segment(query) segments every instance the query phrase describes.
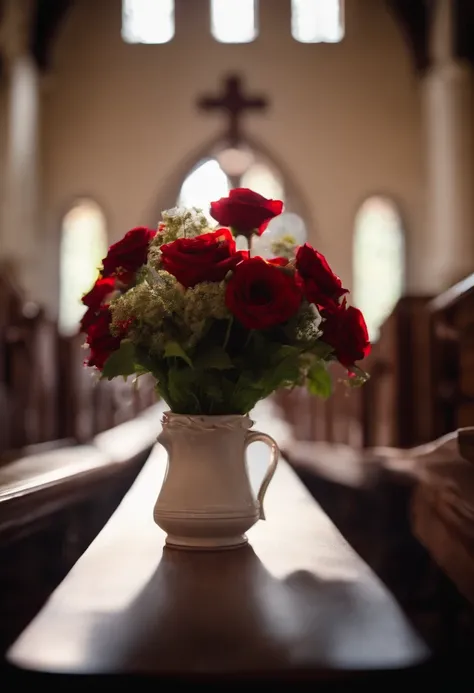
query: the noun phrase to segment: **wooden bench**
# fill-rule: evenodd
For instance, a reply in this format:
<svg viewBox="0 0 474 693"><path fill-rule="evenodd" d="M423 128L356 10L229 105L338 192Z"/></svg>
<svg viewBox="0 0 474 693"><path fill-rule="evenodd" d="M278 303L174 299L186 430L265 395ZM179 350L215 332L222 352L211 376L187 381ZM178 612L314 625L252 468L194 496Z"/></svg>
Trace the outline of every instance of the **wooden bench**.
<svg viewBox="0 0 474 693"><path fill-rule="evenodd" d="M409 625L392 596L346 542L285 461L281 461L266 498L267 522L259 522L249 533L249 547L222 553L181 552L164 548L164 534L153 522L152 511L166 468L166 453L158 446L114 515L7 655L16 675L48 676L48 683L77 675L86 687L94 676L124 676L138 681L163 678L218 681L255 676L293 681L302 677L323 682L361 676L363 672L400 670L405 672L424 665L430 653ZM254 489L262 478L269 450L259 443L248 448L248 465ZM279 429L278 420L259 406L256 427L272 434Z"/></svg>
<svg viewBox="0 0 474 693"><path fill-rule="evenodd" d="M153 379L149 376L140 377L140 388L133 388L130 378L127 383L121 379L97 382L96 374L84 367L84 335L65 336L60 334L56 322L48 318L41 306L26 301L10 270L0 265L0 467L18 456L31 454L31 447L46 444L50 447L62 447L65 439L87 444L98 433L112 428L128 420L156 402Z"/></svg>
<svg viewBox="0 0 474 693"><path fill-rule="evenodd" d="M152 449L159 426L162 408L157 404L135 419L98 436L87 445L78 445L39 451L0 467L0 656L28 623L103 526L131 485Z"/></svg>
<svg viewBox="0 0 474 693"><path fill-rule="evenodd" d="M474 633L474 612L454 596L443 576L444 572L464 597L472 602L474 591L474 426L448 434L435 441L409 449L384 447L360 450L338 445L287 440L283 447L293 467L348 541L386 583L431 644L436 650L463 651L469 648L469 632Z"/></svg>

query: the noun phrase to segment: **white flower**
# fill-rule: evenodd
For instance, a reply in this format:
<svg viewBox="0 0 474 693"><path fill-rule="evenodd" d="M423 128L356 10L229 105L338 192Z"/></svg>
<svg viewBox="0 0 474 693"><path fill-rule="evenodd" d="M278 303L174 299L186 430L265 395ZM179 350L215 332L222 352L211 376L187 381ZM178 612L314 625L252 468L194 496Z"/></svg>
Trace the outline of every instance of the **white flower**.
<svg viewBox="0 0 474 693"><path fill-rule="evenodd" d="M252 254L261 256L268 259L274 257L277 253L274 251L283 247L294 250L297 246L302 245L307 241L307 231L303 220L297 214L285 212L273 218L269 223L265 231L260 237L253 237L252 242Z"/></svg>

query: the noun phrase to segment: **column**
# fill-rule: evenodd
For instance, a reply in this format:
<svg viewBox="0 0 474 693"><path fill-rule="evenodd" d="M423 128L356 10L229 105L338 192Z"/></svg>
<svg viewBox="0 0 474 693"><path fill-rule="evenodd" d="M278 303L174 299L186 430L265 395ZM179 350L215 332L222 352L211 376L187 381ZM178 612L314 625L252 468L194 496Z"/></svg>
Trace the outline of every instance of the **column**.
<svg viewBox="0 0 474 693"><path fill-rule="evenodd" d="M435 0L431 37L431 66L422 86L422 93L426 139L427 187L426 242L424 250L424 260L419 263L423 273L423 284L427 292L436 294L474 272L474 160L472 90L472 67L455 56L453 15L456 0Z"/></svg>
<svg viewBox="0 0 474 693"><path fill-rule="evenodd" d="M38 69L29 48L30 23L34 7L33 0L6 0L3 25L2 48L8 85L6 98L7 120L4 173L5 177L0 251L2 260L11 265L27 297L34 299L39 276L38 267L38 230L39 226L38 209L38 144L39 122L39 78Z"/></svg>

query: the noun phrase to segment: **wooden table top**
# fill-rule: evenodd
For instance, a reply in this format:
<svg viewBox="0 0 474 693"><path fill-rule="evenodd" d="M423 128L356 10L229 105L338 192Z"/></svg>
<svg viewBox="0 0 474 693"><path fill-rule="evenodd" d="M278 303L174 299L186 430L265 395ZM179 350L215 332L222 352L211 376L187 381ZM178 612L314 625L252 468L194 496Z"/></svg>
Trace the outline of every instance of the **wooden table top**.
<svg viewBox="0 0 474 693"><path fill-rule="evenodd" d="M164 533L153 523L152 510L166 468L166 454L158 445L114 515L8 654L9 662L20 669L39 672L79 674L242 674L255 672L282 673L386 669L398 669L422 664L429 653L408 624L391 595L347 543L283 460L266 495L266 522L260 522L248 533L250 546L222 553L188 552L164 548ZM248 451L252 483L255 488L262 477L269 453L265 446L257 442ZM272 433L273 422L259 420L257 428Z"/></svg>

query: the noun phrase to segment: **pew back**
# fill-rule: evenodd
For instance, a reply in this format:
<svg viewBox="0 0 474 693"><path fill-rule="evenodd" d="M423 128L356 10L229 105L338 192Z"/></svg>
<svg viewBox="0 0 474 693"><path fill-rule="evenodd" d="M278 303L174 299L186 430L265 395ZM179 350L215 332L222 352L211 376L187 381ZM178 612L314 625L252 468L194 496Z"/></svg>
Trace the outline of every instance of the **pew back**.
<svg viewBox="0 0 474 693"><path fill-rule="evenodd" d="M432 411L434 429L439 436L456 429L474 424L474 273L436 298L428 306L432 322L433 336L433 356L431 377L434 384L433 390Z"/></svg>

